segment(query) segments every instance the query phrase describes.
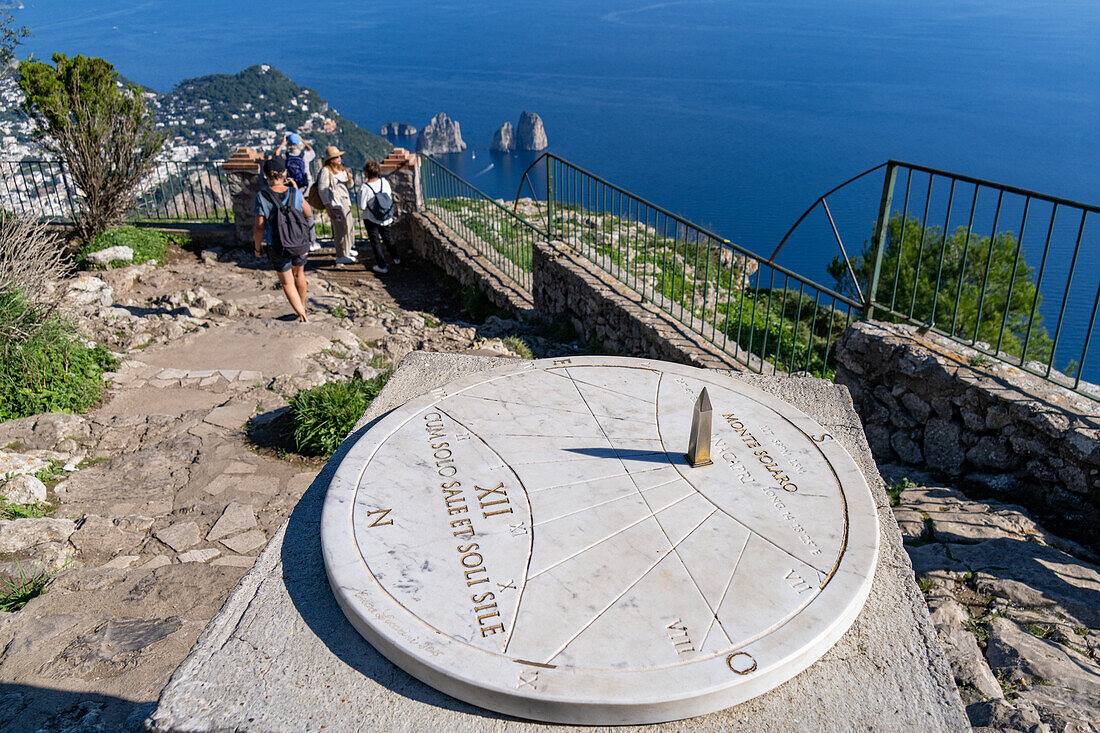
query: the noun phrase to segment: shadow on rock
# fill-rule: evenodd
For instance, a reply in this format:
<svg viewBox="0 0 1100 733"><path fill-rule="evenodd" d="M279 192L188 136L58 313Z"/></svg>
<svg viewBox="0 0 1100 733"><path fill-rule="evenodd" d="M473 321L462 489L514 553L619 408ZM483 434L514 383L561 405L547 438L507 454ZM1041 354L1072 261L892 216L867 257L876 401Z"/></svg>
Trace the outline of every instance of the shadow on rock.
<svg viewBox="0 0 1100 733"><path fill-rule="evenodd" d="M49 733L64 731L139 731L155 707L155 702L140 702L95 693L60 690L17 684L0 684L0 733L21 733L25 731L42 731Z"/></svg>

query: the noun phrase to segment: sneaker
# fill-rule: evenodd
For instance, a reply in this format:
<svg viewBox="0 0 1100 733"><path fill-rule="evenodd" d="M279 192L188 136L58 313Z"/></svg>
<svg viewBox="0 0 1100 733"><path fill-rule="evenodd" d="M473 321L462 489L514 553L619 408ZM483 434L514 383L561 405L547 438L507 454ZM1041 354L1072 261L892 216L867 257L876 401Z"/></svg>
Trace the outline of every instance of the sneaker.
<svg viewBox="0 0 1100 733"><path fill-rule="evenodd" d="M373 265L372 268L373 272L380 274L388 274L388 268L377 265Z"/></svg>
<svg viewBox="0 0 1100 733"><path fill-rule="evenodd" d="M359 256L359 252L358 254L357 250L352 249L349 254L349 257L357 259Z"/></svg>
<svg viewBox="0 0 1100 733"><path fill-rule="evenodd" d="M312 252L320 250L322 248L320 244L316 242L312 242L310 246L310 251Z"/></svg>
<svg viewBox="0 0 1100 733"><path fill-rule="evenodd" d="M335 260L335 264L342 265L354 264L358 261L356 259L349 257L340 257Z"/></svg>

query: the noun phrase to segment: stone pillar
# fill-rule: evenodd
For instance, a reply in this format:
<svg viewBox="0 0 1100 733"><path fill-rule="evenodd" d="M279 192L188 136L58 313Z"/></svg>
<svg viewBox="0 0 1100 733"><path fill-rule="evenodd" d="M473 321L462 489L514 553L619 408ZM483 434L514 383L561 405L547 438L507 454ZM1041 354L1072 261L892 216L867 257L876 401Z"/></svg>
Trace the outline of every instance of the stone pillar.
<svg viewBox="0 0 1100 733"><path fill-rule="evenodd" d="M243 246L250 246L253 240L254 212L255 198L262 185L261 163L262 157L258 152L246 147L241 147L221 166L225 173L231 198L235 225L235 236L238 243Z"/></svg>
<svg viewBox="0 0 1100 733"><path fill-rule="evenodd" d="M396 211L395 220L402 220L409 212L423 209L423 204L420 181L420 163L418 155L402 148L394 148L381 163L382 175L388 179L394 193Z"/></svg>
<svg viewBox="0 0 1100 733"><path fill-rule="evenodd" d="M398 240L408 244L411 240L411 213L424 208L421 189L419 156L402 148L394 148L381 163L381 172L389 181L394 194L395 212L394 227Z"/></svg>

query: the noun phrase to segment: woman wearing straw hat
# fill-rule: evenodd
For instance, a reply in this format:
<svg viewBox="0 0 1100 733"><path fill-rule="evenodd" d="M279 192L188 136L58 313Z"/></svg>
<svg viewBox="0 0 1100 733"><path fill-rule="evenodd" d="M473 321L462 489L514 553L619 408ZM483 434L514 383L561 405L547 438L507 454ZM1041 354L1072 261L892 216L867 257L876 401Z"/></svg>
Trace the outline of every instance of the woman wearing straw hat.
<svg viewBox="0 0 1100 733"><path fill-rule="evenodd" d="M353 183L353 177L350 170L344 168L341 156L345 153L334 146L327 146L324 155L324 163L318 179L318 191L332 222L334 243L337 256L336 265L354 264L358 255L354 248L354 239L353 222L351 216L351 199L349 190Z"/></svg>

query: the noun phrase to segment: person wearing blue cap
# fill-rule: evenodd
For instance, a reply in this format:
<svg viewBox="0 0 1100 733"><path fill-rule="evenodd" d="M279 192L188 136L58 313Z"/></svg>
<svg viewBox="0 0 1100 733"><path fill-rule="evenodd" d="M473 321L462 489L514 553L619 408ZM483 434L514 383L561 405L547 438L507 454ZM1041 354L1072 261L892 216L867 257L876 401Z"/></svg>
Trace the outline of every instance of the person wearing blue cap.
<svg viewBox="0 0 1100 733"><path fill-rule="evenodd" d="M308 192L313 181L311 170L311 163L316 158L316 154L309 143L305 143L297 132L292 132L283 136L282 140L275 151L275 156L279 156L285 148L286 152L285 158L287 178L294 181L303 193ZM321 245L317 242L313 216L308 217L311 235L311 244L310 251L315 251L321 249Z"/></svg>

